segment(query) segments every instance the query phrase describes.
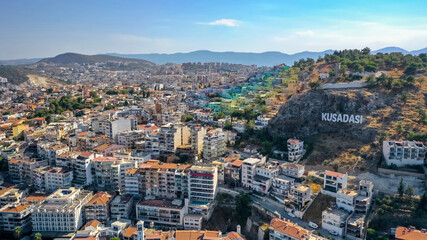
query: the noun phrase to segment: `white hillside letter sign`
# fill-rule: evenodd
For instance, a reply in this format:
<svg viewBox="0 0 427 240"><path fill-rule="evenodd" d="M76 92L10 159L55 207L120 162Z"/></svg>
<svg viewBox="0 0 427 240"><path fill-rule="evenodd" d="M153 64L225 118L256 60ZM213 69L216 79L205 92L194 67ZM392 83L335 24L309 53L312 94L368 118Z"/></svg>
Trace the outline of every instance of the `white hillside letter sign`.
<svg viewBox="0 0 427 240"><path fill-rule="evenodd" d="M335 122L347 123L362 124L363 122L363 115L359 115L334 113L322 113L321 115L321 119L322 121Z"/></svg>

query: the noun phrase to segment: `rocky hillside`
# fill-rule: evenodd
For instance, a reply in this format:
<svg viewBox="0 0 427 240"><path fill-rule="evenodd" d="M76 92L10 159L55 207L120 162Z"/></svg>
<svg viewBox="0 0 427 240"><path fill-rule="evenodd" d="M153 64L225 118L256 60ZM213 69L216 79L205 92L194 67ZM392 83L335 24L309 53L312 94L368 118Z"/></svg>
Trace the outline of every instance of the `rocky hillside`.
<svg viewBox="0 0 427 240"><path fill-rule="evenodd" d="M369 169L375 170L380 162L380 139L407 139L416 133L418 137L425 136L427 132L426 119L426 100L427 84L425 80L423 83L408 86L398 89L386 89L382 87L354 89L350 90L311 90L298 95L294 96L283 105L279 112L269 125L269 133L276 134L288 137L295 137L312 143L312 149L303 162L309 166L315 164L318 170L320 164L326 169L332 169L351 172L363 172ZM362 115L363 119L362 124L356 123L345 123L341 121L325 121L329 116L324 116L322 121L322 113L338 114L351 116Z"/></svg>
<svg viewBox="0 0 427 240"><path fill-rule="evenodd" d="M398 100L391 95L383 94L380 92L370 92L365 89L343 91L325 90L314 90L294 97L283 105L276 117L272 121L270 127L271 132L279 133L291 137L293 136L302 139L322 133L338 133L344 136L357 138L367 142L374 140L377 133L378 129L369 126L369 117L373 115L377 111L391 105L396 104ZM325 116L322 121L322 113L342 114L353 115L363 115L362 124L358 123L349 123L326 121L329 116Z"/></svg>

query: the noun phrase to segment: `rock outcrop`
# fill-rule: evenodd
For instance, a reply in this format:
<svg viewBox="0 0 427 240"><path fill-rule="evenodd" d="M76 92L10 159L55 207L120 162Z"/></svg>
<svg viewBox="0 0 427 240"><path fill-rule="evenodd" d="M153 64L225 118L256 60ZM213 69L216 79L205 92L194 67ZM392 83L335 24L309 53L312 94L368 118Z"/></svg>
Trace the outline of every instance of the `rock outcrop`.
<svg viewBox="0 0 427 240"><path fill-rule="evenodd" d="M293 97L282 106L275 118L270 121L269 128L270 133L277 134L288 137L296 137L302 139L322 133L336 133L341 134L346 137L357 139L366 142L374 141L378 131L378 129L369 126L369 122L376 111L393 105L396 100L392 95L384 94L366 89L358 89L356 90L313 90ZM363 124L326 121L322 120L322 113L332 113L352 115L363 115Z"/></svg>

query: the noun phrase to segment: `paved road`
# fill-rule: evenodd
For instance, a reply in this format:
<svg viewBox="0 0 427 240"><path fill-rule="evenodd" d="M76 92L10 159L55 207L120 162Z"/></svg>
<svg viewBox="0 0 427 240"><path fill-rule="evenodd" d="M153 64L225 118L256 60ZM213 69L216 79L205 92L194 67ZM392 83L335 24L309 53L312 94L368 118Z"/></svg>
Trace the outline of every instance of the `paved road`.
<svg viewBox="0 0 427 240"><path fill-rule="evenodd" d="M289 216L285 210L283 204L280 204L280 203L266 197L260 197L252 195L251 196L251 200L254 202L259 204L263 207L271 211L272 212L277 212L282 216L280 217L285 218L289 220L294 223L296 223L300 226L309 230L315 231L319 233L324 237L326 237L330 236L329 232L326 230L321 228L315 229L311 228L308 224L308 223L298 218ZM335 239L343 239L340 237L332 236L334 240Z"/></svg>

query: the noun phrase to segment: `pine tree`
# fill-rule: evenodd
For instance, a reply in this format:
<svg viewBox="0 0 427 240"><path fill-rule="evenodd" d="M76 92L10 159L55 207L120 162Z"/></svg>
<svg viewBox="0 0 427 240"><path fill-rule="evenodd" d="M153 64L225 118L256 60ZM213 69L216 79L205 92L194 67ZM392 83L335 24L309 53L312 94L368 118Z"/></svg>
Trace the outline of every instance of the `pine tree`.
<svg viewBox="0 0 427 240"><path fill-rule="evenodd" d="M405 187L403 183L403 179L401 177L401 179L398 189L399 196L402 197L405 191Z"/></svg>

